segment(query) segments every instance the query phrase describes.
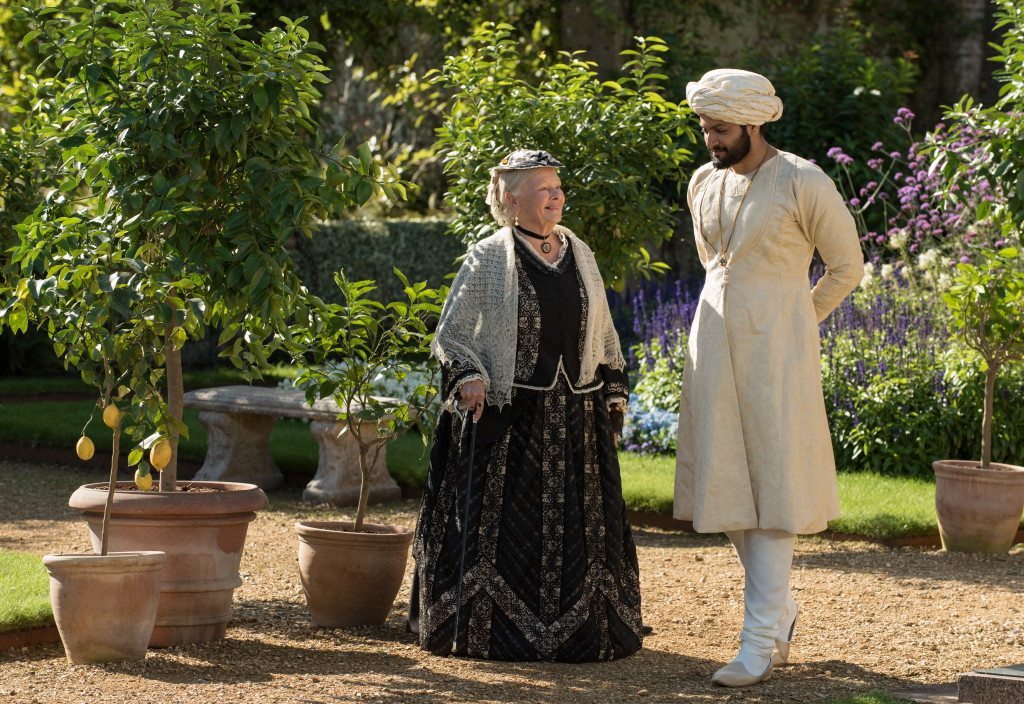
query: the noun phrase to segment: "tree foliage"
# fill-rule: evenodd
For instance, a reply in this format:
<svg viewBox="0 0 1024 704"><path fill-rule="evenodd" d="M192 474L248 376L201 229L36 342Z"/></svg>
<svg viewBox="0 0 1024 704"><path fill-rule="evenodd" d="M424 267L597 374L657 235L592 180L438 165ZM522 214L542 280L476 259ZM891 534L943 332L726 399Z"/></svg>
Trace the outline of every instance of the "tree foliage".
<svg viewBox="0 0 1024 704"><path fill-rule="evenodd" d="M594 250L606 279L615 286L629 271L656 271L643 245L656 245L670 237L674 229L673 207L661 198L662 183L681 190L686 181L694 135L688 123L690 110L663 98L659 68L665 45L658 38L637 38L637 50L627 50L623 73L617 80L597 81L594 65L578 54L563 53L540 64L536 82L528 82L518 75L521 58L510 24L486 24L476 31L463 52L448 59L435 82L454 91L437 145L445 158L450 180L447 202L454 214L453 231L469 243L492 233L495 227L485 200L490 168L514 148L547 149L566 165L560 174L567 201L563 223L583 238Z"/></svg>
<svg viewBox="0 0 1024 704"><path fill-rule="evenodd" d="M178 406L170 414L162 392L162 365L173 360L187 340L202 337L209 326L221 329L222 356L256 375L271 353L291 344L290 326L313 319L319 301L308 296L295 276L286 245L292 237L309 234L316 220L337 215L382 193L401 197L405 186L373 160L365 146L356 157L327 146L309 112L318 104L325 68L301 23L288 20L252 40L245 38L250 19L235 0L196 0L186 6L172 0L110 0L53 8L43 1L26 8L23 17L33 26L23 41L39 43L56 76L36 108L46 124L39 135L60 150L60 167L52 189L17 229L20 240L12 255L17 270L1 320L15 331L26 331L30 319L49 332L58 355L101 390L102 404L117 403L126 411L125 432L138 439L185 430L180 421L180 391L170 384L168 399Z"/></svg>
<svg viewBox="0 0 1024 704"><path fill-rule="evenodd" d="M396 267L394 271L404 289L403 300L381 303L368 297L375 287L374 281L352 281L341 272L334 277L343 298L341 304L328 304L325 315L313 321L301 335L312 342L307 360L314 362L300 374L296 384L305 390L309 403L321 398L333 397L341 410L339 421L358 445L361 484L354 529L361 530L369 495L369 476L382 449L411 426L417 427L426 442L434 425L432 415L438 390L435 382L438 366L429 349L431 332L441 312L440 302L447 296L447 288L432 289L425 282L411 283ZM401 381L421 368L419 359L424 359L429 376L414 388L407 398L398 399L374 396L374 381L383 376Z"/></svg>

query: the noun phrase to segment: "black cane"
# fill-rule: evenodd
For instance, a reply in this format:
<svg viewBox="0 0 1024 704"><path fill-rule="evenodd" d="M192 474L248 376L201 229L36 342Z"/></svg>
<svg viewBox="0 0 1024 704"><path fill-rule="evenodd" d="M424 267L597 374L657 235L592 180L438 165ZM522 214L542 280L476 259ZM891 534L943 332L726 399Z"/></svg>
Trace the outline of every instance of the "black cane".
<svg viewBox="0 0 1024 704"><path fill-rule="evenodd" d="M465 504L463 512L461 543L458 576L456 587L454 628L452 643L452 653L457 652L457 645L462 598L462 584L464 575L465 561L469 528L468 524L472 485L477 424L475 417L470 417L470 411L467 410L467 420L470 420L470 433L468 459L467 480L465 496Z"/></svg>

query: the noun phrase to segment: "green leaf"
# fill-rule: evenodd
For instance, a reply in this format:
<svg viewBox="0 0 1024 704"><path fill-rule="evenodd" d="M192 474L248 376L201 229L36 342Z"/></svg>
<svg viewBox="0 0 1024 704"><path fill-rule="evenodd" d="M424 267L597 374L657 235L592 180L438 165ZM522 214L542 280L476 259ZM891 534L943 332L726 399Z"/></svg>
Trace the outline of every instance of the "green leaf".
<svg viewBox="0 0 1024 704"><path fill-rule="evenodd" d="M361 180L356 187L355 196L358 205L363 205L372 197L373 191L373 186L371 182L366 180Z"/></svg>
<svg viewBox="0 0 1024 704"><path fill-rule="evenodd" d="M362 166L364 173L372 173L374 165L372 153L368 144L363 143L358 146L358 154L361 166Z"/></svg>

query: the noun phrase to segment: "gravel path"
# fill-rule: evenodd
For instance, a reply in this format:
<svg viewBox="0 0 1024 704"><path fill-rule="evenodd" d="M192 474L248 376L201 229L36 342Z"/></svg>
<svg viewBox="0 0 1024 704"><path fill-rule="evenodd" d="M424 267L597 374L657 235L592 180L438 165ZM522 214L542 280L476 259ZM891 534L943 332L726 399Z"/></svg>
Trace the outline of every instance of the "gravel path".
<svg viewBox="0 0 1024 704"><path fill-rule="evenodd" d="M225 641L149 652L144 662L101 666L68 666L59 644L0 653L0 703L152 702L188 704L374 702L818 702L868 691L905 689L915 684L948 682L969 669L1024 662L1023 553L1019 547L1009 556L948 555L938 551L803 539L798 542L793 582L802 608L791 667L777 670L771 681L751 690L724 690L709 683L710 674L735 653L742 616L741 568L724 538L638 529L645 621L656 629L639 654L616 662L588 665L501 663L433 657L421 652L402 626L409 593L408 574L389 621L382 627L330 631L314 628L306 612L297 571L295 521L306 518L335 519L345 512L301 505L298 491L272 492L270 505L251 526L241 569L244 585L236 591L234 619ZM85 526L65 504L77 484L104 479L94 470L0 462L0 547L35 553L88 551ZM372 510L372 520L413 526L417 504L409 501Z"/></svg>

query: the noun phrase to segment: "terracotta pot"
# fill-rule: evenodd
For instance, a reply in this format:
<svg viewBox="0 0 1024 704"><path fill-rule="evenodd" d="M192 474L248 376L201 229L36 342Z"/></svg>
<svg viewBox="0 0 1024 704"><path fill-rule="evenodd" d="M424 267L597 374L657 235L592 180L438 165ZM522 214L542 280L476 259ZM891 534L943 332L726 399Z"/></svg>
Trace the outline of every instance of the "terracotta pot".
<svg viewBox="0 0 1024 704"><path fill-rule="evenodd" d="M363 532L352 532L352 522L303 521L296 524L299 541L299 565L301 580L311 615L316 625L328 628L382 624L387 618L403 579L413 535L408 528L363 523Z"/></svg>
<svg viewBox="0 0 1024 704"><path fill-rule="evenodd" d="M1019 527L1024 506L1024 468L1018 466L992 463L989 469L981 469L978 461L941 460L933 463L936 480L936 507L941 538L944 549L948 551L971 552L1006 553L1013 543Z"/></svg>
<svg viewBox="0 0 1024 704"><path fill-rule="evenodd" d="M255 511L266 504L266 495L256 485L224 482L179 482L179 492L161 492L119 491L134 486L133 482L120 482L115 492L109 537L109 550L162 550L167 556L162 576L160 604L150 643L152 648L223 639L230 618L233 590L241 584L238 571L248 525L255 517ZM83 513L88 523L94 550L98 552L106 487L104 483L81 486L71 497L69 505Z"/></svg>
<svg viewBox="0 0 1024 704"><path fill-rule="evenodd" d="M144 659L149 639L154 627L160 594L160 577L166 554L158 551L135 552L110 552L106 556L78 554L54 554L43 556L43 562L50 575L50 597L55 620L69 663L82 664Z"/></svg>

